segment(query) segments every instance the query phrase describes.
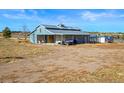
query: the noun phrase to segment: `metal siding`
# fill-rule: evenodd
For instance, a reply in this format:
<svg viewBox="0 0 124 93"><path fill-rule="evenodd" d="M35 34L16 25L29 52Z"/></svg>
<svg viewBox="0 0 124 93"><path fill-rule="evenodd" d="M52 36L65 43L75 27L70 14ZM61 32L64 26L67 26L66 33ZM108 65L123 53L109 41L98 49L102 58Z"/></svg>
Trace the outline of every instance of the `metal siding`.
<svg viewBox="0 0 124 93"><path fill-rule="evenodd" d="M53 35L53 33L42 27L40 27L34 32L38 35Z"/></svg>
<svg viewBox="0 0 124 93"><path fill-rule="evenodd" d="M49 31L42 26L40 26L40 27L35 30L37 31L35 31L31 34L30 35L30 41L35 44L37 44L37 35L53 35L53 33Z"/></svg>
<svg viewBox="0 0 124 93"><path fill-rule="evenodd" d="M34 33L30 35L30 39L29 37L31 43L35 43L35 40Z"/></svg>

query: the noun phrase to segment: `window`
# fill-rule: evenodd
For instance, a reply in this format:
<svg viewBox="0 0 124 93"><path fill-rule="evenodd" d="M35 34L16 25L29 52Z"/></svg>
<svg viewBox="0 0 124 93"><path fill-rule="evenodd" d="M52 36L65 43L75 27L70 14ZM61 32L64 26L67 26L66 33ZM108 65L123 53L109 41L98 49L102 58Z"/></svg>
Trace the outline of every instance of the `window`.
<svg viewBox="0 0 124 93"><path fill-rule="evenodd" d="M42 31L40 27L40 33Z"/></svg>

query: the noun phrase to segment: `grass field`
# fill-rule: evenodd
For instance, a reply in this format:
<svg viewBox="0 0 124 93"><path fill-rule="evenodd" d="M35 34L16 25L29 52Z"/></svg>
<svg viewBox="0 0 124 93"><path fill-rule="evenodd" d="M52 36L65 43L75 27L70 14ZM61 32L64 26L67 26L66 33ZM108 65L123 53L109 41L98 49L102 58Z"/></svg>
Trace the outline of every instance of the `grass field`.
<svg viewBox="0 0 124 93"><path fill-rule="evenodd" d="M15 39L16 40L12 39L0 39L0 63L8 63L15 60L16 61L18 61L20 59L24 59L29 58L33 56L36 56L40 54L41 55L45 55L46 53L52 51L47 48L48 47L43 48L43 46L41 47L32 46L31 44L21 43L17 43L19 42Z"/></svg>
<svg viewBox="0 0 124 93"><path fill-rule="evenodd" d="M0 41L0 82L124 82L124 44L120 43L102 44L83 44L70 46L50 45L33 45L29 43L18 43L18 41L13 39L5 39L1 38Z"/></svg>

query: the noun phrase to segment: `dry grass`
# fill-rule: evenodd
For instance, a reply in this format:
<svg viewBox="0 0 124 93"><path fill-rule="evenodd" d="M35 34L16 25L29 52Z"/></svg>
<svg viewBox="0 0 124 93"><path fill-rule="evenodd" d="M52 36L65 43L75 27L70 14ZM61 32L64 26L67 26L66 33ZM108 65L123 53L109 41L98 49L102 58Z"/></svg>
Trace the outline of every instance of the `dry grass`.
<svg viewBox="0 0 124 93"><path fill-rule="evenodd" d="M124 82L124 66L117 66L105 67L100 69L96 69L98 70L92 73L82 70L74 71L76 70L68 70L66 71L62 69L64 68L58 68L53 66L52 68L53 69L49 71L44 73L43 74L45 78L41 77L43 76L39 77L39 79L33 82L51 82L55 83L53 82L62 83L81 83L81 82L85 83L89 82L92 83L90 82L94 83L96 82L100 83L98 82L104 83L108 82L108 83L112 82L114 83L119 82L117 83L122 82L120 83Z"/></svg>
<svg viewBox="0 0 124 93"><path fill-rule="evenodd" d="M5 39L1 38L0 41L0 63L5 63L3 62L7 63L12 61L16 61L17 60L29 58L33 56L33 57L38 55L42 55L41 56L46 54L51 51L52 51L49 47L45 47L45 49L43 46L41 47L34 46L28 43L20 43L16 40L12 39Z"/></svg>
<svg viewBox="0 0 124 93"><path fill-rule="evenodd" d="M124 52L124 44L118 44L114 43L110 44L83 44L71 46L59 46L39 45L34 45L24 42L26 43L20 43L16 40L8 39L0 39L0 82L63 82L69 83L76 82L124 82L124 56L123 58ZM12 64L7 64L10 63Z"/></svg>
<svg viewBox="0 0 124 93"><path fill-rule="evenodd" d="M114 65L110 67L105 67L101 69L99 69L95 72L90 75L97 77L96 78L96 82L114 82L112 83L117 82L119 83L120 82L124 82L124 66L123 65L117 66L119 65Z"/></svg>

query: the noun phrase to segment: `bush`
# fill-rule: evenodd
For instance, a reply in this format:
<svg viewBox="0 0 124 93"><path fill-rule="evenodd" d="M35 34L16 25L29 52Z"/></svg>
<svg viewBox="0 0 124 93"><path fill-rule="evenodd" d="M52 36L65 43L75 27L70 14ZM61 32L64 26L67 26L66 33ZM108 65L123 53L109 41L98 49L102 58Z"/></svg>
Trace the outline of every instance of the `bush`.
<svg viewBox="0 0 124 93"><path fill-rule="evenodd" d="M3 32L3 37L8 38L12 37L11 36L11 32L9 28L7 27L6 26L2 32Z"/></svg>

